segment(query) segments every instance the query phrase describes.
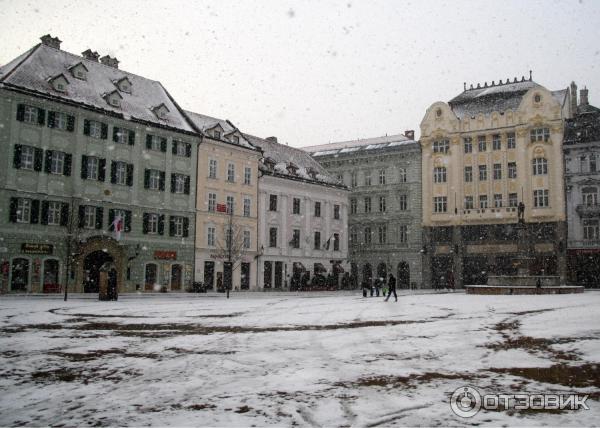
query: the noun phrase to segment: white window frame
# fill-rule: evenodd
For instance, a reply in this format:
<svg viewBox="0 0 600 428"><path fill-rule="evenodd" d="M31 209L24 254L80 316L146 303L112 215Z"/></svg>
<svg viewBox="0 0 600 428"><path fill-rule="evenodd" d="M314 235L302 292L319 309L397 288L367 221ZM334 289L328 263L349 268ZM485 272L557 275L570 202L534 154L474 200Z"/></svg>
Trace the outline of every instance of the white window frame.
<svg viewBox="0 0 600 428"><path fill-rule="evenodd" d="M149 213L147 219L147 228L148 234L158 234L159 216L158 214L154 213Z"/></svg>
<svg viewBox="0 0 600 428"><path fill-rule="evenodd" d="M469 195L465 196L464 205L465 203L465 209L468 210L474 209L474 201L473 196Z"/></svg>
<svg viewBox="0 0 600 428"><path fill-rule="evenodd" d="M229 214L233 213L235 209L235 200L233 196L227 196L226 199L226 213Z"/></svg>
<svg viewBox="0 0 600 428"><path fill-rule="evenodd" d="M403 194L399 196L399 210L402 211L406 211L408 208L408 200L407 195Z"/></svg>
<svg viewBox="0 0 600 428"><path fill-rule="evenodd" d="M378 226L378 236L379 244L386 244L387 242L387 226L385 225L382 225Z"/></svg>
<svg viewBox="0 0 600 428"><path fill-rule="evenodd" d="M507 142L507 149L515 149L516 147L516 138L515 133L508 133L506 134Z"/></svg>
<svg viewBox="0 0 600 428"><path fill-rule="evenodd" d="M532 160L533 168L533 175L547 175L548 173L548 163L546 158L536 158Z"/></svg>
<svg viewBox="0 0 600 428"><path fill-rule="evenodd" d="M249 230L244 230L243 233L243 248L246 249L250 249L251 245L251 234Z"/></svg>
<svg viewBox="0 0 600 428"><path fill-rule="evenodd" d="M35 148L31 146L21 146L20 163L20 168L27 170L34 170L35 156Z"/></svg>
<svg viewBox="0 0 600 428"><path fill-rule="evenodd" d="M217 177L217 160L213 159L209 159L209 164L208 173L209 173L208 177L214 179L218 178Z"/></svg>
<svg viewBox="0 0 600 428"><path fill-rule="evenodd" d="M488 207L488 200L487 195L479 195L478 200L479 198L479 209L487 209Z"/></svg>
<svg viewBox="0 0 600 428"><path fill-rule="evenodd" d="M401 243L407 243L408 239L408 226L406 225L399 225L398 230L398 242Z"/></svg>
<svg viewBox="0 0 600 428"><path fill-rule="evenodd" d="M83 227L86 229L95 229L96 223L96 207L94 206L85 206L84 209L84 222Z"/></svg>
<svg viewBox="0 0 600 428"><path fill-rule="evenodd" d="M596 219L583 219L582 226L583 224L583 240L596 240L600 239L600 230L599 221Z"/></svg>
<svg viewBox="0 0 600 428"><path fill-rule="evenodd" d="M98 121L93 120L89 120L89 136L96 139L101 139L102 133L102 123Z"/></svg>
<svg viewBox="0 0 600 428"><path fill-rule="evenodd" d="M472 166L465 166L464 169L464 181L467 182L472 182L473 180L473 170Z"/></svg>
<svg viewBox="0 0 600 428"><path fill-rule="evenodd" d="M116 127L117 131L117 140L116 142L120 144L128 144L129 142L129 130L120 127Z"/></svg>
<svg viewBox="0 0 600 428"><path fill-rule="evenodd" d="M385 185L386 183L386 171L387 170L383 169L379 171L379 184L381 185Z"/></svg>
<svg viewBox="0 0 600 428"><path fill-rule="evenodd" d="M66 113L60 112L54 112L55 117L54 128L57 129L62 130L66 130L68 125L68 116Z"/></svg>
<svg viewBox="0 0 600 428"><path fill-rule="evenodd" d="M48 218L47 225L59 226L61 221L62 203L54 201L48 201Z"/></svg>
<svg viewBox="0 0 600 428"><path fill-rule="evenodd" d="M38 124L38 120L39 110L38 108L33 106L25 105L24 108L24 122L32 124Z"/></svg>
<svg viewBox="0 0 600 428"><path fill-rule="evenodd" d="M434 183L445 183L447 180L447 172L446 167L434 167Z"/></svg>
<svg viewBox="0 0 600 428"><path fill-rule="evenodd" d="M127 163L125 162L118 161L115 165L115 174L116 184L121 185L126 185L127 183Z"/></svg>
<svg viewBox="0 0 600 428"><path fill-rule="evenodd" d="M216 210L216 203L217 197L216 193L209 192L208 195L208 203L207 208L209 212L215 212Z"/></svg>
<svg viewBox="0 0 600 428"><path fill-rule="evenodd" d="M90 156L88 157L87 158L87 162L86 179L91 180L98 180L99 174L99 157Z"/></svg>
<svg viewBox="0 0 600 428"><path fill-rule="evenodd" d="M179 194L183 194L185 191L185 176L181 174L174 174L175 176L175 184L174 193Z"/></svg>
<svg viewBox="0 0 600 428"><path fill-rule="evenodd" d="M182 237L183 236L184 224L184 217L179 216L175 216L174 218L173 216L174 232L174 236L178 237Z"/></svg>
<svg viewBox="0 0 600 428"><path fill-rule="evenodd" d="M151 169L149 173L148 189L152 190L159 190L160 188L160 172L159 170Z"/></svg>
<svg viewBox="0 0 600 428"><path fill-rule="evenodd" d="M50 168L50 172L53 174L61 175L64 173L65 153L58 151L52 151L51 161Z"/></svg>
<svg viewBox="0 0 600 428"><path fill-rule="evenodd" d="M509 207L517 207L518 205L518 194L516 193L509 193L508 197L508 201Z"/></svg>
<svg viewBox="0 0 600 428"><path fill-rule="evenodd" d="M508 172L508 178L511 179L516 179L517 177L517 166L516 162L510 162L507 164Z"/></svg>
<svg viewBox="0 0 600 428"><path fill-rule="evenodd" d="M252 169L249 167L245 167L244 172L244 184L249 185L251 185L251 183Z"/></svg>
<svg viewBox="0 0 600 428"><path fill-rule="evenodd" d="M216 228L213 226L208 226L207 229L207 246L210 247L215 247L216 237Z"/></svg>
<svg viewBox="0 0 600 428"><path fill-rule="evenodd" d="M549 190L547 189L538 189L533 191L534 199L534 207L537 208L547 208L550 206L549 203Z"/></svg>
<svg viewBox="0 0 600 428"><path fill-rule="evenodd" d="M186 143L182 141L175 140L174 139L173 144L175 144L176 150L176 154L177 156L186 157L187 155L187 143Z"/></svg>
<svg viewBox="0 0 600 428"><path fill-rule="evenodd" d="M235 181L235 164L231 163L228 163L227 170L227 181L231 183L234 183Z"/></svg>
<svg viewBox="0 0 600 428"><path fill-rule="evenodd" d="M433 203L434 207L434 213L446 213L447 211L447 197L445 196L435 196L434 199Z"/></svg>
<svg viewBox="0 0 600 428"><path fill-rule="evenodd" d="M243 204L243 216L246 217L250 217L251 213L251 199L248 197L244 197Z"/></svg>
<svg viewBox="0 0 600 428"><path fill-rule="evenodd" d="M30 223L31 219L31 210L32 200L27 198L19 198L17 201L17 214L16 219L17 223Z"/></svg>
<svg viewBox="0 0 600 428"><path fill-rule="evenodd" d="M534 128L530 130L530 140L531 142L535 142L548 141L550 137L550 132L549 128L545 127L541 127L539 128Z"/></svg>
<svg viewBox="0 0 600 428"><path fill-rule="evenodd" d="M494 208L502 208L503 204L503 195L501 194L494 194L493 197Z"/></svg>
<svg viewBox="0 0 600 428"><path fill-rule="evenodd" d="M161 151L161 145L162 139L160 136L151 134L150 144L150 148L148 149L155 151Z"/></svg>
<svg viewBox="0 0 600 428"><path fill-rule="evenodd" d="M380 196L379 199L379 211L383 213L384 212L386 212L386 197L384 196Z"/></svg>

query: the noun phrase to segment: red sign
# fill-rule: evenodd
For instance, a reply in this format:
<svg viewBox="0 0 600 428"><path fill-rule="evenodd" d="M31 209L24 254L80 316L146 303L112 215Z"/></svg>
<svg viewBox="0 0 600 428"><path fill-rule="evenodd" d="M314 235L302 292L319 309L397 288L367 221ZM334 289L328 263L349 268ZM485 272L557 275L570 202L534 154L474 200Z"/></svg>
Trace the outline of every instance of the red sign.
<svg viewBox="0 0 600 428"><path fill-rule="evenodd" d="M226 213L227 211L227 205L225 204L217 204L216 207L216 211L219 212Z"/></svg>
<svg viewBox="0 0 600 428"><path fill-rule="evenodd" d="M177 258L177 252L175 251L160 251L160 250L154 252L154 257L155 259L168 260L176 260Z"/></svg>

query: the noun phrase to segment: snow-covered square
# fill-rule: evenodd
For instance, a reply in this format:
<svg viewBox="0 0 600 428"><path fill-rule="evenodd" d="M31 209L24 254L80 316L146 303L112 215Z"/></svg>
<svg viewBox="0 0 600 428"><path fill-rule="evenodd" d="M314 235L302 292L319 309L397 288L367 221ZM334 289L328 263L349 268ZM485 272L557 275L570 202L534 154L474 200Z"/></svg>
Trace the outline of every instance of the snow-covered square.
<svg viewBox="0 0 600 428"><path fill-rule="evenodd" d="M396 303L352 294L234 293L229 301L221 295L122 296L118 302L100 302L75 296L66 302L59 298L5 297L0 302L1 330L0 425L104 426L111 425L230 426L277 426L504 425L595 425L600 419L600 326L600 293L547 296L477 296L454 293L403 292ZM482 410L469 420L453 414L449 399L456 389L470 384L484 394L538 393L587 394L589 410L546 411Z"/></svg>

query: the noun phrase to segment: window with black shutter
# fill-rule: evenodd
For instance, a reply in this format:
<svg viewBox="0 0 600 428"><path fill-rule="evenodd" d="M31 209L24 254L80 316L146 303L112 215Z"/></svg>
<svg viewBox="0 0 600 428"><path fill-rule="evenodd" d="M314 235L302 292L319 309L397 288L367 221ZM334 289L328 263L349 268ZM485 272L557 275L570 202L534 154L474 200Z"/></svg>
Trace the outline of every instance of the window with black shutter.
<svg viewBox="0 0 600 428"><path fill-rule="evenodd" d="M63 173L65 176L69 176L71 175L72 165L72 155L70 154L65 154L64 166Z"/></svg>
<svg viewBox="0 0 600 428"><path fill-rule="evenodd" d="M48 216L49 202L47 201L42 201L41 206L41 219L40 223L43 225L47 225L48 223Z"/></svg>
<svg viewBox="0 0 600 428"><path fill-rule="evenodd" d="M171 174L170 187L170 189L171 193L175 193L176 187L176 174Z"/></svg>
<svg viewBox="0 0 600 428"><path fill-rule="evenodd" d="M133 173L134 165L132 164L127 164L127 186L132 186L133 184Z"/></svg>
<svg viewBox="0 0 600 428"><path fill-rule="evenodd" d="M103 182L105 181L106 165L106 159L102 158L100 159L99 160L98 180Z"/></svg>
<svg viewBox="0 0 600 428"><path fill-rule="evenodd" d="M108 125L104 123L101 123L101 139L107 139L108 133Z"/></svg>
<svg viewBox="0 0 600 428"><path fill-rule="evenodd" d="M24 120L25 110L25 105L21 104L20 103L17 107L17 114L16 119L21 122L25 121Z"/></svg>
<svg viewBox="0 0 600 428"><path fill-rule="evenodd" d="M90 120L86 119L84 119L84 135L89 136L90 134Z"/></svg>
<svg viewBox="0 0 600 428"><path fill-rule="evenodd" d="M164 171L160 171L159 189L160 191L164 191L165 189L165 173Z"/></svg>
<svg viewBox="0 0 600 428"><path fill-rule="evenodd" d="M160 215L159 217L158 226L158 234L163 235L164 233L164 221L165 217L164 215Z"/></svg>
<svg viewBox="0 0 600 428"><path fill-rule="evenodd" d="M40 171L42 170L43 162L43 150L39 148L35 148L34 151L34 170L36 171Z"/></svg>
<svg viewBox="0 0 600 428"><path fill-rule="evenodd" d="M169 221L169 236L175 236L175 218L174 216L170 216Z"/></svg>
<svg viewBox="0 0 600 428"><path fill-rule="evenodd" d="M161 152L166 152L167 146L167 139L165 138L161 138Z"/></svg>
<svg viewBox="0 0 600 428"><path fill-rule="evenodd" d="M50 128L54 128L55 126L55 112L51 111L49 111L48 114L48 121L47 126Z"/></svg>
<svg viewBox="0 0 600 428"><path fill-rule="evenodd" d="M39 109L38 107L38 124L40 125L44 125L45 123L45 115L46 111L43 109Z"/></svg>
<svg viewBox="0 0 600 428"><path fill-rule="evenodd" d="M184 193L188 195L190 194L190 176L186 176L185 178L184 187Z"/></svg>
<svg viewBox="0 0 600 428"><path fill-rule="evenodd" d="M9 216L9 221L16 224L17 220L18 200L19 199L15 197L11 197L10 199Z"/></svg>
<svg viewBox="0 0 600 428"><path fill-rule="evenodd" d="M183 144L183 143L175 141L173 141L172 144L172 153L173 155L177 155L177 145L179 144Z"/></svg>
<svg viewBox="0 0 600 428"><path fill-rule="evenodd" d="M150 171L149 169L145 169L144 172L144 187L145 189L149 189L150 183Z"/></svg>
<svg viewBox="0 0 600 428"><path fill-rule="evenodd" d="M131 211L125 211L124 227L124 231L126 232L130 232L131 230Z"/></svg>
<svg viewBox="0 0 600 428"><path fill-rule="evenodd" d="M146 136L146 148L148 149L152 149L152 135L148 134Z"/></svg>
<svg viewBox="0 0 600 428"><path fill-rule="evenodd" d="M79 228L83 228L85 224L85 206L79 206L78 211L78 226Z"/></svg>
<svg viewBox="0 0 600 428"><path fill-rule="evenodd" d="M192 147L190 143L186 143L186 157L191 157L191 149Z"/></svg>
<svg viewBox="0 0 600 428"><path fill-rule="evenodd" d="M51 167L53 150L46 150L45 154L44 171L44 172L49 173L51 172Z"/></svg>
<svg viewBox="0 0 600 428"><path fill-rule="evenodd" d="M119 142L119 131L120 131L118 127L114 126L113 129L113 133L112 138L113 142Z"/></svg>
<svg viewBox="0 0 600 428"><path fill-rule="evenodd" d="M128 133L128 144L132 146L135 144L135 132L130 130Z"/></svg>
<svg viewBox="0 0 600 428"><path fill-rule="evenodd" d="M183 237L188 237L189 235L189 220L186 216L183 220Z"/></svg>
<svg viewBox="0 0 600 428"><path fill-rule="evenodd" d="M67 131L70 132L74 132L75 124L75 117L71 115L68 115L67 118Z"/></svg>
<svg viewBox="0 0 600 428"><path fill-rule="evenodd" d="M32 200L31 203L31 212L30 223L34 224L38 224L39 220L40 208L40 201L38 200Z"/></svg>
<svg viewBox="0 0 600 428"><path fill-rule="evenodd" d="M96 209L95 228L98 229L102 229L103 221L103 208L101 207L97 207Z"/></svg>
<svg viewBox="0 0 600 428"><path fill-rule="evenodd" d="M88 158L86 155L82 155L81 174L81 178L83 179L87 179L87 172Z"/></svg>
<svg viewBox="0 0 600 428"><path fill-rule="evenodd" d="M14 149L13 164L14 168L19 169L21 168L21 161L22 145L18 144L14 145Z"/></svg>
<svg viewBox="0 0 600 428"><path fill-rule="evenodd" d="M61 209L60 220L60 225L63 226L68 226L69 222L69 209L70 207L68 203L62 203Z"/></svg>
<svg viewBox="0 0 600 428"><path fill-rule="evenodd" d="M117 180L117 170L116 172L117 166L117 162L115 161L111 161L110 179L110 183L115 184ZM109 222L112 223L110 219L110 216L109 218ZM111 209L109 212L109 214L111 210L112 211Z"/></svg>

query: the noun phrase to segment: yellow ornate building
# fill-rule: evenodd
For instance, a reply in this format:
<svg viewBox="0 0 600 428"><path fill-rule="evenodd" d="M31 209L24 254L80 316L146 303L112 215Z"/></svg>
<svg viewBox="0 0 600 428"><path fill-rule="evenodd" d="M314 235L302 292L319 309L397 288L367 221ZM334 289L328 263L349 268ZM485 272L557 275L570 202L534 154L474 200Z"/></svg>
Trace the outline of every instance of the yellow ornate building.
<svg viewBox="0 0 600 428"><path fill-rule="evenodd" d="M533 81L531 77L517 80L466 87L462 93L448 102L436 102L429 107L421 123L423 214L424 237L424 271L435 288L453 283L457 286L486 283L488 274L515 274L512 261L517 252L517 238L518 204L524 203L524 218L530 243L531 273L558 274L564 280L566 265L566 237L564 177L562 149L564 120L571 116L568 89L551 91Z"/></svg>

